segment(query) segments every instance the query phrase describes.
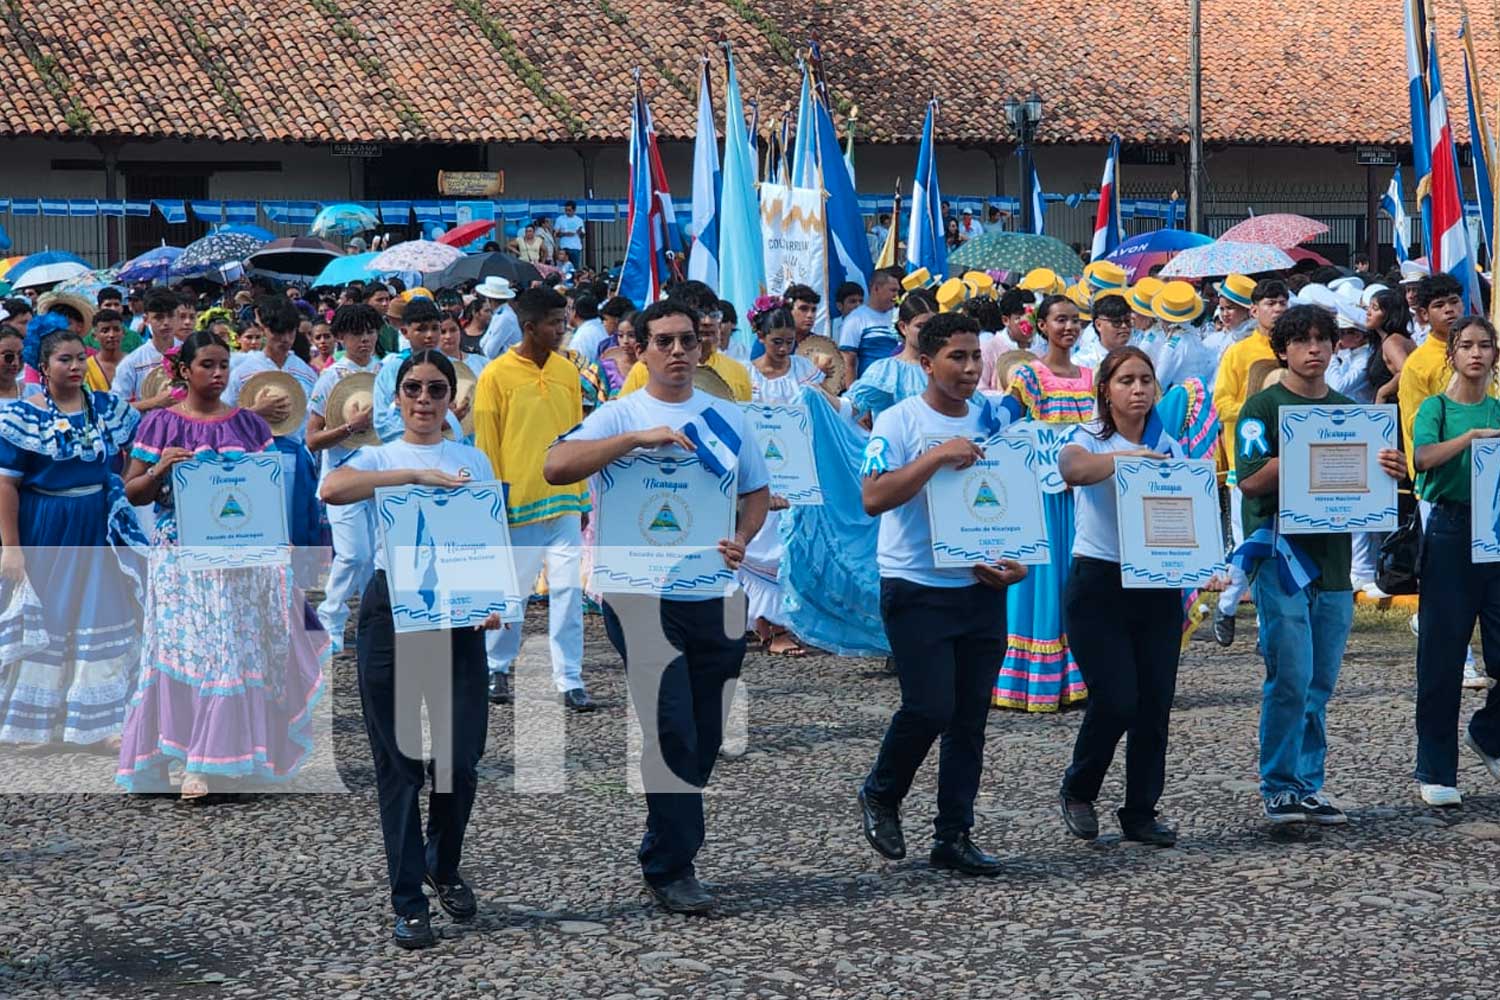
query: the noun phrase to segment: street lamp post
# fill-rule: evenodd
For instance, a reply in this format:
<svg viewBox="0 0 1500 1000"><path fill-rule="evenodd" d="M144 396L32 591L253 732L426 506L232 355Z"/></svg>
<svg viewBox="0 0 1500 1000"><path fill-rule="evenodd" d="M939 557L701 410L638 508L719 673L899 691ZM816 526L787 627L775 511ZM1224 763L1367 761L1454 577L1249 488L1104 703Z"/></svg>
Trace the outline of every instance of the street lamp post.
<svg viewBox="0 0 1500 1000"><path fill-rule="evenodd" d="M1034 195L1033 186L1034 173L1031 150L1037 127L1042 118L1043 108L1040 96L1033 90L1025 99L1007 98L1004 104L1004 113L1011 130L1019 140L1021 211L1021 231L1031 233L1034 227L1033 208Z"/></svg>

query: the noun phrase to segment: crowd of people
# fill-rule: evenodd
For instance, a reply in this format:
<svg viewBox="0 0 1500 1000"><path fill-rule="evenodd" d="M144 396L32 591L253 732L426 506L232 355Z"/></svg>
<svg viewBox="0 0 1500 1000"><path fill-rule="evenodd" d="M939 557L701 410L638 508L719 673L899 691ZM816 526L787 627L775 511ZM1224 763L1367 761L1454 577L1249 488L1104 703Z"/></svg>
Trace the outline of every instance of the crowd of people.
<svg viewBox="0 0 1500 1000"><path fill-rule="evenodd" d="M583 664L585 615L598 613L622 660L650 659L631 623L648 614L672 641L666 664L626 671L632 697L657 706L644 741L689 791L648 791L641 864L647 886L667 909L697 913L713 906L692 865L706 837L701 796L721 747L725 697L751 644L779 657L829 653L886 657L902 699L859 796L865 837L883 857L905 856L901 808L924 756L941 740L933 863L973 875L997 874L1000 864L970 839L989 709L1038 712L1085 705L1071 765L1059 781L1060 819L1079 838L1098 836L1097 798L1121 737L1127 738L1124 837L1169 846L1177 831L1158 814L1179 653L1208 605L1217 642L1233 645L1239 602L1252 592L1265 667L1259 761L1264 816L1272 823L1342 824L1346 817L1324 790L1324 728L1358 589L1380 598L1375 534L1276 536L1279 406L1389 402L1399 407L1402 449L1381 453L1381 467L1419 497L1426 527L1417 630L1417 784L1424 802L1456 806L1461 688L1491 684L1466 650L1475 621L1492 637L1498 569L1469 560L1469 442L1500 434L1495 329L1463 311L1458 282L1411 266L1383 280L1330 269L1169 282L1096 261L1074 282L1042 268L1016 277L882 272L823 296L802 284L759 299L743 320L704 283L678 281L660 303L631 303L586 272L520 290L497 276L438 294L384 280L319 290L249 281L214 292L152 287L6 300L0 346L0 741L29 751L66 742L117 758L117 782L129 792L174 792L186 800L294 776L312 751L311 717L327 685L328 657L352 643L378 788L398 945L434 943L424 882L454 920L476 913L459 864L491 704L507 704L524 629L490 618L477 629L398 635L371 498L379 488L501 480L518 579L546 594L552 682L568 711L593 712ZM718 549L745 594L747 629L724 636L725 598L641 600L597 591L589 577L602 470L639 448L697 448L684 428L710 413L737 443L738 518ZM1122 588L1112 469L1118 456L1216 458L1221 473L1231 556L1217 596ZM934 565L925 486L940 469L972 465L994 433L1027 434L1036 452L1051 560L1029 568L1006 560L959 570ZM179 551L172 469L182 462L275 453L286 470L290 538L301 555L286 567L195 569ZM740 403L798 404L807 410L824 503L804 506L776 496ZM446 774L429 775L397 733L413 725L393 679L436 641L445 646L452 749ZM1500 780L1500 697L1492 692L1461 739ZM551 254L576 253L582 228L558 226ZM417 802L425 781L438 779L424 833ZM1280 571L1290 558L1312 566L1310 579ZM1483 657L1500 674L1500 634ZM958 219L960 240L983 230Z"/></svg>

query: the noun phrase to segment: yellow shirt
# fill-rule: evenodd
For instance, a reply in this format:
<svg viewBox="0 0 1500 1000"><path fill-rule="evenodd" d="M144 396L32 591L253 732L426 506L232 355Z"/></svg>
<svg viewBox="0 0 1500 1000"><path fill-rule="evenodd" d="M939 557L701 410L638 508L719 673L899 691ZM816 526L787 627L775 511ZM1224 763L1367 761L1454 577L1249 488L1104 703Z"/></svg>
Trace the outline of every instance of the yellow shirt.
<svg viewBox="0 0 1500 1000"><path fill-rule="evenodd" d="M1259 327L1255 332L1228 347L1221 358L1214 382L1213 402L1222 426L1222 456L1229 456L1230 482L1234 482L1233 468L1234 436L1239 414L1249 394L1249 379L1251 367L1257 362L1267 360L1276 364L1276 356L1270 345L1269 335Z"/></svg>
<svg viewBox="0 0 1500 1000"><path fill-rule="evenodd" d="M1402 433L1402 445L1406 455L1409 474L1415 481L1413 430L1418 410L1424 400L1445 391L1454 374L1446 358L1447 340L1430 335L1427 339L1407 356L1399 377L1397 397Z"/></svg>
<svg viewBox="0 0 1500 1000"><path fill-rule="evenodd" d="M703 364L721 377L729 387L737 402L752 402L752 387L749 373L743 364L729 357L720 350L716 350ZM619 392L620 397L626 395L645 386L648 381L648 369L643 362L637 361L629 373Z"/></svg>
<svg viewBox="0 0 1500 1000"><path fill-rule="evenodd" d="M495 475L508 486L507 515L511 527L548 520L565 514L586 512L590 505L585 483L552 486L543 479L542 470L547 451L557 438L582 421L582 399L577 367L559 354L550 354L543 369L513 348L486 365L479 377L473 404L477 447L489 457Z"/></svg>

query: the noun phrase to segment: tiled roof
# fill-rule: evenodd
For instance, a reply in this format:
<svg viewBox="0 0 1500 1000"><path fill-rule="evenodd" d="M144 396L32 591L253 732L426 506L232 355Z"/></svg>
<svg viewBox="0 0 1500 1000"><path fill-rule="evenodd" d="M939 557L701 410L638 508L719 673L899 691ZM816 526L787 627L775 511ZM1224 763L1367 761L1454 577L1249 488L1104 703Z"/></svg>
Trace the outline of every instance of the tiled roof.
<svg viewBox="0 0 1500 1000"><path fill-rule="evenodd" d="M932 92L943 99L939 132L949 142L1009 143L1002 109L1005 98L1035 89L1045 101L1042 142L1096 142L1117 130L1131 143L1178 143L1186 139L1188 84L1186 0L1144 0L1128 5L1089 0L1026 0L914 5L905 0L89 0L8 0L0 24L0 135L212 138L221 140L503 142L621 141L627 129L632 67L643 67L659 130L668 139L692 136L697 61L722 35L734 43L745 97L759 97L765 124L797 97L796 49L810 37L821 38L830 82L841 105L858 104L863 140L912 141L920 129L923 103ZM1204 130L1208 142L1395 143L1409 141L1400 5L1393 0L1317 0L1289 7L1218 0L1203 4ZM1456 23L1443 7L1443 66L1457 134L1466 138ZM1500 53L1493 25L1476 24L1481 61L1500 82Z"/></svg>

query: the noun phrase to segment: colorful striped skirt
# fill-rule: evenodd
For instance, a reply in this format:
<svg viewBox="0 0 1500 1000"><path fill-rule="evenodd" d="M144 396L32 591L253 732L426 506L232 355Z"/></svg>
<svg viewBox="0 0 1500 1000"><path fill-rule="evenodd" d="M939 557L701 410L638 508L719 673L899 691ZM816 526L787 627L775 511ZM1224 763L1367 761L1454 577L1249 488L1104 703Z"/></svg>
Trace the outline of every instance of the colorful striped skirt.
<svg viewBox="0 0 1500 1000"><path fill-rule="evenodd" d="M1051 558L1047 564L1030 566L1027 577L1007 591L1008 649L996 683L993 706L1035 712L1052 712L1087 699L1087 687L1068 647L1062 624L1062 599L1072 558L1074 517L1073 496L1067 492L1043 495Z"/></svg>

